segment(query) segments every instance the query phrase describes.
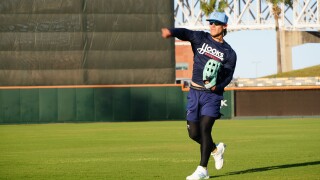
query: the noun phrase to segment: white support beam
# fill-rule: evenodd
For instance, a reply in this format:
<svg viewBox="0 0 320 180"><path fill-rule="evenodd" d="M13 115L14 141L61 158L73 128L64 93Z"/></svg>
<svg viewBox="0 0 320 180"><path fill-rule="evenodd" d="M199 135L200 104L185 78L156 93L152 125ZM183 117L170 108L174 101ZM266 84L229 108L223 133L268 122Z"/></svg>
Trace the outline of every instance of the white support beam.
<svg viewBox="0 0 320 180"><path fill-rule="evenodd" d="M233 31L247 29L267 29L274 28L274 19L272 11L272 5L267 3L265 0L228 0L228 6L225 10L225 12L229 18L228 29ZM320 14L319 10L320 6L320 0L293 0L293 9L280 3L281 14L279 21L281 29L292 30L313 30L320 31ZM207 18L200 9L200 0L174 0L175 18L175 27L185 27L191 29L204 30L208 29L205 19ZM207 2L210 0L202 0Z"/></svg>

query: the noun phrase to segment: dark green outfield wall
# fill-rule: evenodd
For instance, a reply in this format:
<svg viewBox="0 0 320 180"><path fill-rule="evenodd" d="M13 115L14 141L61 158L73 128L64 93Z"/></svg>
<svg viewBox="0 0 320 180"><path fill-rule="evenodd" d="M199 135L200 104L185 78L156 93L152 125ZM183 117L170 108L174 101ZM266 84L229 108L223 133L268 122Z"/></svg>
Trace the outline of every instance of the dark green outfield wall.
<svg viewBox="0 0 320 180"><path fill-rule="evenodd" d="M171 87L141 87L119 88L63 88L41 89L4 89L0 90L0 123L6 124L9 123L37 123L60 122L97 122L102 121L106 122L111 121L135 121L158 120L181 120L185 119L185 109L187 92L183 92L179 86ZM232 110L225 110L232 107L230 103L231 99L231 93L226 93L226 97L230 97L230 100L226 100L227 106L223 106L222 113L225 115L224 118L230 118Z"/></svg>
<svg viewBox="0 0 320 180"><path fill-rule="evenodd" d="M56 122L89 121L131 121L152 120L175 119L181 119L184 115L184 101L183 94L180 87L146 87L142 88L88 88L66 89L31 89L9 90L0 90L1 109L0 114L0 123L37 123Z"/></svg>

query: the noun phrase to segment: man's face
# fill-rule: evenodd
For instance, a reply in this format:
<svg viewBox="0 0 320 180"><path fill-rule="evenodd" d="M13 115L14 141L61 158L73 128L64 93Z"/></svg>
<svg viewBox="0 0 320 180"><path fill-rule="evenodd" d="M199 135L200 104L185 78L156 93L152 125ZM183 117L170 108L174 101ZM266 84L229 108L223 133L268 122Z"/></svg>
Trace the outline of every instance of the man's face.
<svg viewBox="0 0 320 180"><path fill-rule="evenodd" d="M225 24L220 23L222 22L216 21L209 21L210 31L211 36L215 37L223 34L224 29L226 29L227 25Z"/></svg>

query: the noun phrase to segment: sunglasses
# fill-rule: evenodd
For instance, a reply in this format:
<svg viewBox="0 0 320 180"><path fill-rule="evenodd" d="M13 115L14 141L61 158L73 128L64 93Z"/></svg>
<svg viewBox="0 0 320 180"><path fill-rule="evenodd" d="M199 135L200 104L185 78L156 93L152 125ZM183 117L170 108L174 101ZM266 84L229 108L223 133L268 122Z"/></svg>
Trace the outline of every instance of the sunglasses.
<svg viewBox="0 0 320 180"><path fill-rule="evenodd" d="M217 26L222 25L226 25L224 23L217 21L209 21L209 24L212 25L213 25L213 24Z"/></svg>

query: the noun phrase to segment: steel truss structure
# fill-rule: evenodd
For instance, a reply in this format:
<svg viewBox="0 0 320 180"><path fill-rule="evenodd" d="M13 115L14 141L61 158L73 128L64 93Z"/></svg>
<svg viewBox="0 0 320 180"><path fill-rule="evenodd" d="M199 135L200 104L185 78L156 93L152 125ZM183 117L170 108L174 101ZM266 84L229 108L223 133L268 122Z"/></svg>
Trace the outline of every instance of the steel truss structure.
<svg viewBox="0 0 320 180"><path fill-rule="evenodd" d="M275 29L275 22L272 10L272 5L265 0L228 0L228 6L225 11L229 18L228 29L229 31L246 30L252 30ZM292 8L283 4L284 3L279 4L281 11L279 22L279 28L284 30L319 31L320 29L320 0L293 0L293 4ZM208 30L208 25L205 19L207 18L200 9L200 0L174 0L174 9L175 27L182 27L197 30ZM201 0L207 2L210 0Z"/></svg>

